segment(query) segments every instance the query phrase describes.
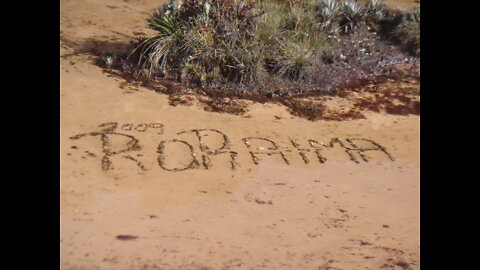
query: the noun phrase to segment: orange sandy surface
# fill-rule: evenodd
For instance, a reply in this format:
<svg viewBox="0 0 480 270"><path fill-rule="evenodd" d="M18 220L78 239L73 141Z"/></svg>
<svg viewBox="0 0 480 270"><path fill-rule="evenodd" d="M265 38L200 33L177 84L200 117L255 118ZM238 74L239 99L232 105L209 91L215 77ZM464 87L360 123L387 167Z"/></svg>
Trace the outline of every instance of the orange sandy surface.
<svg viewBox="0 0 480 270"><path fill-rule="evenodd" d="M310 121L292 116L284 107L272 104L250 104L249 112L242 116L208 112L197 106L169 106L168 97L144 88L122 85L123 79L110 77L94 64L93 51L120 50L137 36L148 35L144 19L162 2L149 0L61 0L60 78L61 112L61 170L60 175L61 201L60 262L62 270L99 269L131 270L176 269L180 270L235 269L344 269L420 269L419 214L419 140L420 118L416 116L398 116L369 112L366 119L339 122L331 121ZM415 5L414 1L395 1L400 5ZM327 147L333 138L338 138L342 145L334 140L333 147Z"/></svg>

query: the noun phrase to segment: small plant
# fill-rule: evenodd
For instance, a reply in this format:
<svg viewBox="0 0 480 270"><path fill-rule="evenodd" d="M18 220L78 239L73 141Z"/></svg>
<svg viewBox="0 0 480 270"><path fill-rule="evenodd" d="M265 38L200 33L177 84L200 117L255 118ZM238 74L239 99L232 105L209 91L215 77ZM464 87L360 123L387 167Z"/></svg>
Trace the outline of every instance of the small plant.
<svg viewBox="0 0 480 270"><path fill-rule="evenodd" d="M379 21L383 20L385 16L387 9L387 7L383 0L370 0L366 3L365 7L365 11L364 14L365 18L365 22L368 29L369 30L373 32L377 32L380 30Z"/></svg>
<svg viewBox="0 0 480 270"><path fill-rule="evenodd" d="M293 81L307 81L311 79L312 74L311 70L315 61L314 57L315 53L327 45L325 35L319 31L319 24L315 16L315 10L314 6L304 2L303 5L297 4L291 4L287 10L283 10L282 20L278 21L276 16L269 18L275 20L271 25L277 24L278 30L273 32L267 39L275 41L271 43L270 52L267 57L266 60L272 73L286 79Z"/></svg>
<svg viewBox="0 0 480 270"><path fill-rule="evenodd" d="M385 16L385 12L387 9L387 7L383 0L368 0L366 4L365 5L365 16L370 18L376 21L380 20Z"/></svg>
<svg viewBox="0 0 480 270"><path fill-rule="evenodd" d="M420 50L420 13L419 9L413 9L408 12L404 14L400 23L396 29L394 30L392 34L395 39L399 41L402 46L413 53L418 55Z"/></svg>
<svg viewBox="0 0 480 270"><path fill-rule="evenodd" d="M275 71L282 77L287 78L291 80L297 80L302 79L310 77L309 76L308 70L311 65L311 58L313 51L306 47L302 46L302 44L294 43L287 43L280 46L281 53L276 60Z"/></svg>
<svg viewBox="0 0 480 270"><path fill-rule="evenodd" d="M320 28L330 34L335 32L338 28L338 18L340 17L342 10L342 4L337 0L322 0L318 6L317 15L321 23Z"/></svg>
<svg viewBox="0 0 480 270"><path fill-rule="evenodd" d="M182 7L180 4L174 5L175 1L171 0L163 7L163 9L156 10L152 16L147 21L148 27L153 30L157 30L158 34L151 38L144 40L136 49L132 51L131 55L135 53L139 48L141 50L139 58L139 65L142 61L143 67L147 68L149 77L156 72L161 72L165 73L167 62L172 58L168 57L182 49L182 31L186 28L186 23L179 15L179 11Z"/></svg>
<svg viewBox="0 0 480 270"><path fill-rule="evenodd" d="M352 0L349 0L343 3L341 18L340 25L342 32L346 34L353 33L355 32L355 29L359 24L362 21L364 13L364 7L356 2Z"/></svg>

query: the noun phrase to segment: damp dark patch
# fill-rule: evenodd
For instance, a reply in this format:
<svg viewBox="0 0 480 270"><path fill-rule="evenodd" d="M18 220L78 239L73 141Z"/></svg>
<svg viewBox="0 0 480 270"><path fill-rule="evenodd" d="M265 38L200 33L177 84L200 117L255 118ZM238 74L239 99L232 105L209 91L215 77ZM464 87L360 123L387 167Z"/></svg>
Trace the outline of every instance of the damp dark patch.
<svg viewBox="0 0 480 270"><path fill-rule="evenodd" d="M404 262L398 262L395 264L403 269L410 269L410 265L408 263Z"/></svg>
<svg viewBox="0 0 480 270"><path fill-rule="evenodd" d="M169 98L169 105L174 106L174 107L180 105L186 106L190 106L193 105L194 101L194 98L190 96L180 95L170 95Z"/></svg>
<svg viewBox="0 0 480 270"><path fill-rule="evenodd" d="M60 39L63 47L73 50L73 52L65 54L60 56L62 58L67 58L78 55L99 56L94 59L94 63L99 66L104 67L108 66L105 62L105 56L109 55L115 57L121 55L125 55L128 51L132 50L139 39L135 37L123 34L118 32L113 32L131 40L131 42L120 42L115 38L106 39L90 38L79 40L74 40L64 35L60 34Z"/></svg>
<svg viewBox="0 0 480 270"><path fill-rule="evenodd" d="M338 121L361 119L365 119L364 111L381 112L397 115L420 115L420 77L414 72L401 71L368 79L362 78L345 83L328 92L317 88L302 91L301 85L297 83L297 90L271 91L266 90L245 92L226 89L203 88L184 84L163 78L147 79L140 76L136 76L132 73L103 67L105 72L110 76L119 77L125 79L124 85L141 86L169 96L169 105L174 106L191 106L195 104L195 100L202 104L205 111L225 113L237 115L244 115L248 110L248 105L246 101L250 101L263 104L267 103L280 104L284 105L292 115L307 119L311 121L321 120ZM354 105L349 110L343 111L329 110L323 103L323 97L330 97L346 99ZM374 92L374 97L367 97L361 94ZM378 91L368 91L368 88L386 88ZM406 81L410 83L408 87L400 87Z"/></svg>
<svg viewBox="0 0 480 270"><path fill-rule="evenodd" d="M266 204L271 205L273 204L272 201L268 200L270 201L266 201L256 198L255 197L255 202L258 204Z"/></svg>
<svg viewBox="0 0 480 270"><path fill-rule="evenodd" d="M126 241L130 241L138 239L138 236L130 235L117 235L116 238L118 240Z"/></svg>
<svg viewBox="0 0 480 270"><path fill-rule="evenodd" d="M386 259L387 262L383 264L380 268L383 269L398 269L398 267L399 267L404 270L411 270L412 268L410 264L406 262L402 261L399 261L391 259Z"/></svg>
<svg viewBox="0 0 480 270"><path fill-rule="evenodd" d="M192 106L198 101L205 111L244 115L248 110L247 102L282 104L294 115L312 121L321 120L340 121L366 118L363 112L368 111L399 115L420 115L420 58L410 56L397 47L376 37L366 34L354 37L346 37L339 42L339 50L345 53L346 60L338 61L332 64L327 64L317 69L313 80L306 82L275 79L263 84L243 84L227 83L220 85L202 86L183 81L177 76L147 76L135 56L129 58L128 52L142 40L138 38L130 43L116 43L115 41L89 40L82 42L73 42L63 37L61 39L65 45L73 48L74 52L68 55L87 54L96 56L95 64L101 67L107 75L123 79L122 86L141 86L169 96L169 105L174 106ZM347 100L353 106L346 110L329 109L324 103L327 97ZM358 56L358 50L363 46L376 48L368 54ZM134 40L130 35L128 40Z"/></svg>
<svg viewBox="0 0 480 270"><path fill-rule="evenodd" d="M228 98L224 99L216 98L208 100L201 100L205 105L204 110L207 111L216 112L220 112L238 115L244 115L248 110L248 105L243 101L236 100Z"/></svg>

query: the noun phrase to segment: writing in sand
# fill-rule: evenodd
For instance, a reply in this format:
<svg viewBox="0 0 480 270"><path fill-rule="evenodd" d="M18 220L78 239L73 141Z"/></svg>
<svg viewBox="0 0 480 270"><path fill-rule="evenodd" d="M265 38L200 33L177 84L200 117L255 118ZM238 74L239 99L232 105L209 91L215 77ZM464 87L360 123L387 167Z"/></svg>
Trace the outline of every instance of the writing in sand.
<svg viewBox="0 0 480 270"><path fill-rule="evenodd" d="M70 137L71 140L79 140L89 137L97 137L101 142L101 153L100 160L102 170L106 171L114 169L113 163L116 157L131 160L141 170L149 170L139 158L145 147L141 145L136 133L148 133L160 137L154 146L156 151L156 162L160 168L167 171L178 172L194 169L209 169L214 167L215 156L226 156L228 161L225 165L218 161L215 166L227 166L234 170L239 166L238 159L239 155L247 155L254 165L259 165L265 155L276 156L286 165L292 165L295 160L308 164L320 164L328 162L325 153L333 149L340 149L350 161L355 163L368 162L371 158L367 153L379 152L386 156L389 160L394 161L394 157L388 152L386 148L375 141L367 138L329 138L326 142L315 139L305 139L300 141L289 136L287 145L280 145L272 139L263 137L245 137L233 142L226 133L216 129L199 129L183 130L175 133L175 137L165 138L164 134L165 126L161 123L121 124L117 122L101 123L96 131L78 134ZM190 135L186 140L184 135ZM226 159L220 159L224 163Z"/></svg>

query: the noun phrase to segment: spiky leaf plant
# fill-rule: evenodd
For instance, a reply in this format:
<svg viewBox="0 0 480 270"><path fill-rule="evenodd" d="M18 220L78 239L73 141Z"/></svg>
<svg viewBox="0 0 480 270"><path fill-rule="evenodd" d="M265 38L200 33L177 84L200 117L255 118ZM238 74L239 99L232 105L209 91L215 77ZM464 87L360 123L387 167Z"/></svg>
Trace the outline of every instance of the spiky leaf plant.
<svg viewBox="0 0 480 270"><path fill-rule="evenodd" d="M275 72L282 77L287 78L291 80L308 79L311 75L309 71L312 65L311 56L313 55L313 51L303 44L297 43L285 43L281 44L280 51L280 55L276 58Z"/></svg>
<svg viewBox="0 0 480 270"><path fill-rule="evenodd" d="M147 20L147 24L150 29L157 31L157 35L151 38L145 40L129 55L132 55L140 50L139 64L141 64L148 72L148 76L152 76L152 73L161 72L165 72L167 64L170 55L175 54L182 48L182 32L186 26L186 22L178 16L181 5L174 3L177 1L171 0L161 8L155 10L152 16Z"/></svg>
<svg viewBox="0 0 480 270"><path fill-rule="evenodd" d="M363 6L352 0L347 0L349 1L344 2L342 6L342 11L340 25L342 29L343 33L347 34L352 33L354 33L355 29L363 19L364 11L365 11Z"/></svg>
<svg viewBox="0 0 480 270"><path fill-rule="evenodd" d="M413 8L404 14L400 23L397 27L393 32L393 38L399 41L403 47L415 54L419 55L420 45L420 10L417 8Z"/></svg>
<svg viewBox="0 0 480 270"><path fill-rule="evenodd" d="M385 16L387 11L387 6L384 2L384 0L368 0L366 4L365 5L365 10L364 14L366 26L367 26L368 30L375 32L379 32L380 28L379 22L384 19Z"/></svg>
<svg viewBox="0 0 480 270"><path fill-rule="evenodd" d="M351 0L344 2L337 0L304 0L288 1L266 0L170 0L154 12L147 22L149 28L156 31L156 35L143 41L132 53L134 59L138 59L138 64L148 77L164 77L201 86L215 87L227 84L237 84L246 89L252 84L260 85L269 80L305 82L315 81L314 77L326 70L328 65L341 60L342 50L350 50L348 41L369 33L365 31L356 31L371 19L374 23L375 31L386 37L402 40L404 46L416 47L419 42L419 16L412 12L405 15L399 11L392 11L385 6L381 0L369 0L365 5ZM356 57L356 53L349 56Z"/></svg>
<svg viewBox="0 0 480 270"><path fill-rule="evenodd" d="M240 43L245 43L254 38L250 31L253 27L253 20L256 16L253 1L237 0L206 0L202 1L194 0L171 0L155 12L148 21L148 27L158 32L156 36L146 40L136 49L141 51L139 59L143 67L147 69L149 75L175 73L183 75L184 79L201 83L209 81L222 81L219 76L229 76L228 66L235 66L235 63L228 63L235 58L229 57Z"/></svg>
<svg viewBox="0 0 480 270"><path fill-rule="evenodd" d="M310 79L311 75L310 71L313 62L312 55L326 44L326 38L319 28L319 23L315 15L316 10L316 6L306 1L298 3L284 2L285 3L268 2L264 2L264 9L265 13L257 20L255 36L265 48L265 66L268 71L283 78L294 81Z"/></svg>
<svg viewBox="0 0 480 270"><path fill-rule="evenodd" d="M386 8L387 10L387 6L384 1L385 0L368 0L365 5L365 16L369 17L376 20L382 19L382 18L385 14Z"/></svg>
<svg viewBox="0 0 480 270"><path fill-rule="evenodd" d="M332 33L336 32L337 28L337 21L341 14L342 10L342 3L337 0L322 0L317 8L317 12L316 16L320 19L320 26L321 30L326 31Z"/></svg>

